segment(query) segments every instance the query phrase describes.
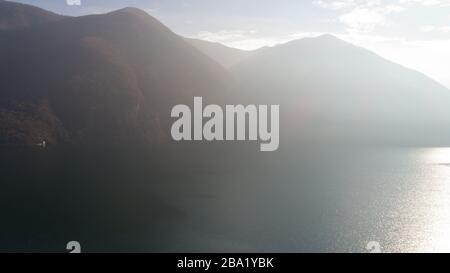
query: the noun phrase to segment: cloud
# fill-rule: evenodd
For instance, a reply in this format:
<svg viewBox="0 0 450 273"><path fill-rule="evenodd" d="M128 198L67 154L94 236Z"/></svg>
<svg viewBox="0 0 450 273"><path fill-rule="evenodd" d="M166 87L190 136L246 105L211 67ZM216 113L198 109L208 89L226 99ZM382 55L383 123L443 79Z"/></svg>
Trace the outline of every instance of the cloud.
<svg viewBox="0 0 450 273"><path fill-rule="evenodd" d="M67 5L72 6L76 6L74 5L79 6L81 5L81 0L66 0Z"/></svg>
<svg viewBox="0 0 450 273"><path fill-rule="evenodd" d="M313 0L313 5L336 12L339 19L338 21L345 25L348 32L354 32L367 33L372 32L381 27L387 27L397 23L396 21L392 19L392 14L403 12L414 7L432 7L437 8L450 7L450 0L397 0L393 1L381 0ZM446 28L441 28L440 31L446 31Z"/></svg>
<svg viewBox="0 0 450 273"><path fill-rule="evenodd" d="M419 29L423 32L443 33L450 33L450 26L442 26L426 25L428 26L423 26Z"/></svg>
<svg viewBox="0 0 450 273"><path fill-rule="evenodd" d="M450 0L399 0L399 4L407 5L410 4L417 4L423 6L442 6L440 7L450 6Z"/></svg>
<svg viewBox="0 0 450 273"><path fill-rule="evenodd" d="M356 4L355 0L344 0L336 1L318 0L314 0L313 3L315 5L322 8L334 10L342 10L350 7L354 7Z"/></svg>
<svg viewBox="0 0 450 273"><path fill-rule="evenodd" d="M340 16L339 21L343 23L352 31L369 32L373 30L378 26L385 26L389 25L389 21L384 14L376 10L371 10L367 8L355 8L350 12Z"/></svg>
<svg viewBox="0 0 450 273"><path fill-rule="evenodd" d="M390 14L404 11L406 9L402 6L397 4L384 4L378 1L367 1L363 4L358 5L360 6L354 8L350 11L344 14L339 17L340 22L344 23L348 27L348 31L355 32L362 32L364 33L374 31L378 27L383 27L391 25L392 21L388 17Z"/></svg>
<svg viewBox="0 0 450 273"><path fill-rule="evenodd" d="M312 3L316 6L322 8L333 10L345 10L350 8L373 7L394 7L405 8L409 6L415 5L424 6L438 6L443 7L450 6L450 0L388 0L327 0L313 0Z"/></svg>
<svg viewBox="0 0 450 273"><path fill-rule="evenodd" d="M383 27L391 25L392 23L388 16L393 13L401 12L405 10L402 6L398 5L391 4L385 5L379 5L372 2L370 2L365 5L360 6L355 8L349 12L344 14L339 17L339 21L346 25L348 27L348 31L353 32L361 32L365 33L373 31L378 27Z"/></svg>

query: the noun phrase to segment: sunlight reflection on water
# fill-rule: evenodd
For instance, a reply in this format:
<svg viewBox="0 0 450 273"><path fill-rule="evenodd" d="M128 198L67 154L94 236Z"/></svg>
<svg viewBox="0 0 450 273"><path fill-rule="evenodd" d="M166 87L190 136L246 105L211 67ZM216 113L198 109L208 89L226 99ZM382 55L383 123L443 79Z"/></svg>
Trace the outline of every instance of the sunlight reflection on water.
<svg viewBox="0 0 450 273"><path fill-rule="evenodd" d="M297 153L294 161L290 160L297 168L293 170L286 166L278 167L279 172L260 175L250 172L249 178L240 173L225 178L219 185L227 185L216 192L216 199L200 200L199 207L207 207L222 219L219 226L219 232L226 241L233 240L254 250L275 251L294 251L367 252L366 246L369 241L379 242L384 252L450 252L450 148L427 148L415 149L394 148L385 150L367 151L344 150L336 153L332 150ZM205 230L211 230L211 222L207 220L203 226ZM199 239L201 247L205 244L205 239ZM201 215L200 219L210 219L214 218ZM189 201L184 206L194 203ZM190 211L198 212L197 208Z"/></svg>
<svg viewBox="0 0 450 273"><path fill-rule="evenodd" d="M421 209L425 215L422 229L419 233L421 240L414 251L421 252L450 252L450 148L437 148L424 151L424 158L429 168L427 172L428 178L423 190L425 202L423 202L424 207Z"/></svg>
<svg viewBox="0 0 450 273"><path fill-rule="evenodd" d="M450 148L428 148L414 151L410 158L414 161L409 172L402 175L407 187L403 189L402 196L398 200L397 206L399 215L394 221L397 226L398 233L391 237L386 242L388 252L450 252Z"/></svg>

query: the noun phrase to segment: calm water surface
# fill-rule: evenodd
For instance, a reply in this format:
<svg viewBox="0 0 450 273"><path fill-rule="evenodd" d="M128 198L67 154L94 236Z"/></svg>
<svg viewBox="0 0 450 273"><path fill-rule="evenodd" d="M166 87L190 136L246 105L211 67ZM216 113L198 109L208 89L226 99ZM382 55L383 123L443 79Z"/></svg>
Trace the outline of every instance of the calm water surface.
<svg viewBox="0 0 450 273"><path fill-rule="evenodd" d="M203 251L292 251L365 252L367 243L371 241L379 242L384 252L409 252L450 251L450 148L331 148L317 147L291 151L254 168L243 168L236 172L218 176L211 174L198 177L191 183L173 185L178 191L172 201L182 208L188 217L180 225L168 250Z"/></svg>
<svg viewBox="0 0 450 273"><path fill-rule="evenodd" d="M409 252L450 251L450 148L367 148L316 146L285 150L272 154L250 153L237 158L217 152L201 160L182 159L177 152L165 157L109 156L102 154L89 160L75 158L60 160L46 154L33 158L10 155L2 158L1 204L0 251L65 251L67 241L78 240L86 252L107 251L177 252L181 251L198 252L208 251L225 252L366 252L367 242L377 241L385 252Z"/></svg>

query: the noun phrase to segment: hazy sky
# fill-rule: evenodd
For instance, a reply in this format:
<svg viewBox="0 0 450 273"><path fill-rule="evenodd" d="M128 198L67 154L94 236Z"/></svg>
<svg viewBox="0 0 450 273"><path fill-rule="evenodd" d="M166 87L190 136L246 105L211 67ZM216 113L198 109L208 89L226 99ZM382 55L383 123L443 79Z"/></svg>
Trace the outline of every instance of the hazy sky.
<svg viewBox="0 0 450 273"><path fill-rule="evenodd" d="M330 33L348 41L372 50L388 59L423 72L450 88L450 0L220 0L57 0L21 0L17 2L28 3L64 14L79 15L93 13L101 13L127 6L134 6L144 9L167 25L175 32L181 35L219 42L234 47L245 49L252 49L267 45L272 45L304 37Z"/></svg>

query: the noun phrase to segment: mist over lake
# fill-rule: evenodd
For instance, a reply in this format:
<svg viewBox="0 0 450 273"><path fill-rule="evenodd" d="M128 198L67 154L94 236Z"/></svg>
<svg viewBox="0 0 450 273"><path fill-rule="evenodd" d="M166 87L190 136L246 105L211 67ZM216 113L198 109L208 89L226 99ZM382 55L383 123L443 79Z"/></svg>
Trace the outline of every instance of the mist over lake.
<svg viewBox="0 0 450 273"><path fill-rule="evenodd" d="M50 252L65 252L65 244L70 240L79 240L85 252L142 252L287 252L365 252L368 241L377 241L386 252L446 251L450 245L442 237L449 226L448 207L449 150L444 148L369 147L325 145L286 150L270 155L261 155L248 148L246 155L237 160L233 152L224 152L222 148L210 145L204 159L193 160L178 156L179 147L171 149L172 153L156 158L151 155L108 148L109 153L99 148L74 152L70 148L59 150L34 150L14 149L1 153L3 186L1 193L2 227L2 251ZM8 168L16 161L22 162L21 168ZM130 164L130 157L141 159L139 164ZM220 152L222 156L210 161L214 152ZM83 168L73 169L74 164Z"/></svg>

